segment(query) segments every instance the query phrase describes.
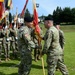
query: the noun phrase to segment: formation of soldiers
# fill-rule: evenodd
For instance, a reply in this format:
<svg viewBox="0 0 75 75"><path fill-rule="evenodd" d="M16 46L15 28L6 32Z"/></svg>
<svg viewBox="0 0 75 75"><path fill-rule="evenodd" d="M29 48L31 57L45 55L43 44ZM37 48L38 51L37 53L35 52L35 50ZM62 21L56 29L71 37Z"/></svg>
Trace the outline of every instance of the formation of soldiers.
<svg viewBox="0 0 75 75"><path fill-rule="evenodd" d="M21 26L22 27L24 24L23 22L18 22L16 23L16 22L12 22L10 25L8 21L6 23L5 18L2 23L0 23L0 62L1 62L1 59L4 59L5 61L9 61L12 58L12 59L18 58L18 46L17 46L17 40L19 39L17 38L17 33ZM41 53L41 49L37 49L36 47L33 54L34 54L34 59L36 61L40 59L40 53ZM36 45L38 45L38 40L34 32L34 29L30 29L33 41L35 42ZM42 33L41 36L42 36ZM10 55L12 55L10 56ZM3 57L4 56L4 57ZM12 57L11 57L12 56Z"/></svg>
<svg viewBox="0 0 75 75"><path fill-rule="evenodd" d="M13 22L10 26L9 22L2 21L4 22L0 24L0 63L1 61L2 56L4 56L5 60L6 61L10 60L10 56L12 52L13 58L15 58L17 57L18 46L17 48L17 32L18 30L17 23L15 23Z"/></svg>

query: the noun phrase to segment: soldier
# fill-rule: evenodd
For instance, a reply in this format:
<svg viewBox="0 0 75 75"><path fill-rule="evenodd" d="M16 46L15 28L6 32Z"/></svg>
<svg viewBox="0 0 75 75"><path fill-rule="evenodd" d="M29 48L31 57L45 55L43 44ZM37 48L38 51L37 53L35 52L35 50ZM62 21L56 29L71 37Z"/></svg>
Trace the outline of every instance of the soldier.
<svg viewBox="0 0 75 75"><path fill-rule="evenodd" d="M62 49L63 50L64 50L64 46L65 42L64 34L62 30L60 30L60 23L58 21L55 26L58 30L59 32L59 42ZM62 59L64 63L64 53L63 55L63 58ZM58 70L58 67L56 67L56 70Z"/></svg>
<svg viewBox="0 0 75 75"><path fill-rule="evenodd" d="M1 27L0 32L0 61L1 63L1 59L2 47L2 41L4 36L2 32L3 32L3 29Z"/></svg>
<svg viewBox="0 0 75 75"><path fill-rule="evenodd" d="M35 61L42 59L41 58L42 46L41 42L40 44L40 49L35 49L34 51L34 55ZM36 44L38 44L38 39L35 33L34 32L36 39L34 38L35 45ZM43 32L41 27L40 36L41 37L43 37Z"/></svg>
<svg viewBox="0 0 75 75"><path fill-rule="evenodd" d="M45 21L44 22L45 28L47 28L47 29L46 33L44 37L45 43L43 48L43 52L42 53L47 55L47 65L48 71L48 75L54 75L55 73L55 72L56 67L57 65L60 70L62 74L63 75L68 75L68 71L66 67L63 62L62 58L63 56L63 52L60 46L59 41L59 33L57 29L53 26L53 21L52 17L45 17Z"/></svg>
<svg viewBox="0 0 75 75"><path fill-rule="evenodd" d="M60 28L60 23L58 21L55 26L58 30L59 32L59 42L62 49L64 48L65 40L64 34L62 30Z"/></svg>
<svg viewBox="0 0 75 75"><path fill-rule="evenodd" d="M17 33L18 29L16 23L12 23L12 28L10 28L10 38L11 36L10 45L10 49L13 50L13 57L16 58L17 56L17 49L16 51L17 45Z"/></svg>
<svg viewBox="0 0 75 75"><path fill-rule="evenodd" d="M18 75L29 75L31 69L32 61L32 55L31 57L32 48L39 47L35 45L31 38L31 34L30 29L31 28L33 23L33 19L30 17L25 17L24 19L25 25L21 27L18 31L18 48L20 52L21 56L21 62L19 66Z"/></svg>
<svg viewBox="0 0 75 75"><path fill-rule="evenodd" d="M4 50L5 60L6 61L10 60L10 44L9 33L10 33L9 28L9 23L7 22L8 23L4 23L3 28L3 35L4 33L3 42L3 46Z"/></svg>

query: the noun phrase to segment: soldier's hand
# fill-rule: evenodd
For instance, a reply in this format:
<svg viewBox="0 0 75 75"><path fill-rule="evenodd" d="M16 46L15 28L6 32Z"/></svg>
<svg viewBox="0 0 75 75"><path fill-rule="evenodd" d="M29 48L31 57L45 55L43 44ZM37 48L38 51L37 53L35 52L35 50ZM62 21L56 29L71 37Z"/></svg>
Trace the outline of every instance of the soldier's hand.
<svg viewBox="0 0 75 75"><path fill-rule="evenodd" d="M36 47L34 48L38 49L42 49L42 46L36 45Z"/></svg>
<svg viewBox="0 0 75 75"><path fill-rule="evenodd" d="M42 51L40 56L42 57L44 54L44 52Z"/></svg>

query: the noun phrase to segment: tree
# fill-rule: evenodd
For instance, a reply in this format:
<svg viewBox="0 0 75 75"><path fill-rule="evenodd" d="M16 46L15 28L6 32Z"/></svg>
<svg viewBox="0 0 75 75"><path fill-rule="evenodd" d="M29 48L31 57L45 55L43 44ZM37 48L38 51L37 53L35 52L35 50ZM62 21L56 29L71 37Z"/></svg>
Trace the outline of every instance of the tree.
<svg viewBox="0 0 75 75"><path fill-rule="evenodd" d="M74 23L75 23L75 8L72 8L71 11L71 22Z"/></svg>
<svg viewBox="0 0 75 75"><path fill-rule="evenodd" d="M56 10L53 11L53 17L55 24L57 22L61 22L61 18L60 15L62 11L61 7L57 7Z"/></svg>
<svg viewBox="0 0 75 75"><path fill-rule="evenodd" d="M67 22L65 23L71 22L71 9L69 7L65 7L62 12L62 16L63 22Z"/></svg>

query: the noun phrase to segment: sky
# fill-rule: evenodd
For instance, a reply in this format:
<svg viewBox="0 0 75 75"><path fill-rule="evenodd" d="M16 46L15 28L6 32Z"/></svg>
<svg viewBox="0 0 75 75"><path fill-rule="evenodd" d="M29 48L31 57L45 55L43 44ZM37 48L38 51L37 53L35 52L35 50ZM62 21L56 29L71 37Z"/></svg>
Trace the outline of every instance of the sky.
<svg viewBox="0 0 75 75"><path fill-rule="evenodd" d="M58 6L62 8L68 7L73 8L75 7L75 0L35 0L37 1L35 2L39 4L39 8L37 8L38 15L40 16L44 15L47 16L48 14L52 14L53 12L57 7ZM26 1L27 0L12 0L13 4L13 9L10 10L11 13L14 14L16 13L16 8L19 8L17 9L19 14L20 13L21 13L23 8ZM29 0L27 6L27 7L31 14L33 13L33 7L32 0Z"/></svg>

